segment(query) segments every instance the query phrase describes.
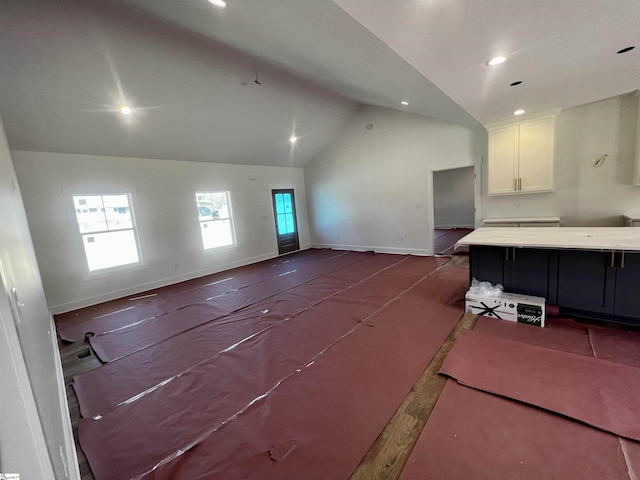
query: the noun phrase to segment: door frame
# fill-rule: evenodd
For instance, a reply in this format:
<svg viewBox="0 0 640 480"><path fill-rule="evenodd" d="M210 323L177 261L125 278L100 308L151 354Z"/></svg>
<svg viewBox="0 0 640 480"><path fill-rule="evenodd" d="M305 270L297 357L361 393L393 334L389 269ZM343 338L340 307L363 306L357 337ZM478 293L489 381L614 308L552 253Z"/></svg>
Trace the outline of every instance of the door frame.
<svg viewBox="0 0 640 480"><path fill-rule="evenodd" d="M426 165L426 180L427 210L426 214L427 230L427 249L430 256L435 256L434 228L435 222L435 214L434 210L435 206L433 179L433 172L469 167L474 167L474 227L478 228L480 224L481 214L481 199L482 165L485 159L483 155L477 163L472 159L446 164Z"/></svg>
<svg viewBox="0 0 640 480"><path fill-rule="evenodd" d="M268 191L271 207L270 209L274 235L276 242L277 255L286 255L290 253L296 252L301 250L299 226L298 213L298 206L295 193L295 186L268 185ZM277 223L275 208L275 200L273 192L279 190L291 190L293 198L293 204L295 224L295 232L297 240L298 248L289 252L280 253L279 236L278 234Z"/></svg>

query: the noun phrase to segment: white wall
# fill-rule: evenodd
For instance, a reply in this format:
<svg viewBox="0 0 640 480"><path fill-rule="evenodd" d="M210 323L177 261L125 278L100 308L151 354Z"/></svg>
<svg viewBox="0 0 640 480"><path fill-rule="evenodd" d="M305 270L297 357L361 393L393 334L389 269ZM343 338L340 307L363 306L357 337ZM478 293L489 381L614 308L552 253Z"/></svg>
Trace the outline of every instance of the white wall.
<svg viewBox="0 0 640 480"><path fill-rule="evenodd" d="M58 350L52 320L48 310L19 187L5 135L0 123L0 360L0 472L21 474L24 479L54 479L79 478L76 455L71 429Z"/></svg>
<svg viewBox="0 0 640 480"><path fill-rule="evenodd" d="M481 127L474 129L392 109L367 106L361 109L338 137L304 169L308 198L312 245L397 253L432 254L433 213L431 183L432 171L478 164L486 148L486 131Z"/></svg>
<svg viewBox="0 0 640 480"><path fill-rule="evenodd" d="M435 228L474 228L474 168L466 167L433 172L434 208L434 218Z"/></svg>
<svg viewBox="0 0 640 480"><path fill-rule="evenodd" d="M564 110L558 116L556 136L555 191L551 193L518 195L492 197L486 196L486 167L483 171L483 191L482 204L483 218L523 216L560 216L562 226L622 226L622 214L640 212L640 187L633 186L634 152L637 112L637 99L631 94ZM609 154L603 166L596 168L592 165L600 155L605 153Z"/></svg>
<svg viewBox="0 0 640 480"><path fill-rule="evenodd" d="M303 172L300 168L248 166L148 159L14 151L13 155L16 168L23 190L26 209L49 305L55 313L66 311L148 289L273 257L278 254L270 193L270 188L294 188L301 248L307 248L310 244ZM88 274L75 220L71 195L81 193L104 193L128 191L133 194L133 206L144 263L142 268L125 269L116 272ZM237 246L208 252L203 251L195 202L195 191L230 191L235 227Z"/></svg>

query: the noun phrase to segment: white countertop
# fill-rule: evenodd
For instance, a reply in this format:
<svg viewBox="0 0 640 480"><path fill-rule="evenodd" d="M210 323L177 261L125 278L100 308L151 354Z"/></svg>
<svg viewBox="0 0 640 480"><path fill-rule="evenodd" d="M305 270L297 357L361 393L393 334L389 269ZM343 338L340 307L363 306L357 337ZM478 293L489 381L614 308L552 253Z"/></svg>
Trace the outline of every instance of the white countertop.
<svg viewBox="0 0 640 480"><path fill-rule="evenodd" d="M614 227L559 227L555 228L543 227L530 227L526 228L510 227L482 227L459 240L455 246L481 245L544 248L559 248L597 250L640 251L640 228Z"/></svg>

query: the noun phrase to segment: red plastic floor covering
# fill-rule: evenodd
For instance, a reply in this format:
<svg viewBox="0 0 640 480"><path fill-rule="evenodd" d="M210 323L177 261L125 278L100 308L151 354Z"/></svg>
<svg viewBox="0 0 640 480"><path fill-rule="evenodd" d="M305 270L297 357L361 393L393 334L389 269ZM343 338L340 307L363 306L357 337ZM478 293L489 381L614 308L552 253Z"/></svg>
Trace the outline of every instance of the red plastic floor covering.
<svg viewBox="0 0 640 480"><path fill-rule="evenodd" d="M640 369L626 365L480 334L472 331L461 335L450 352L440 371L454 378L459 382L477 389L520 401L578 420L587 424L629 439L640 440L640 411L637 400L640 389Z"/></svg>
<svg viewBox="0 0 640 480"><path fill-rule="evenodd" d="M622 444L631 455L637 455L639 444L621 439L611 434L533 407L460 385L449 379L401 475L401 480L445 479L450 480L486 479L551 480L630 480L638 477L629 475ZM632 458L628 468L640 467L640 463L634 463Z"/></svg>
<svg viewBox="0 0 640 480"><path fill-rule="evenodd" d="M224 350L292 316L300 313L322 299L343 290L348 284L344 281L326 279L317 280L218 320L202 325L96 369L74 376L74 384L82 415L87 417L96 415L198 364L219 354Z"/></svg>
<svg viewBox="0 0 640 480"><path fill-rule="evenodd" d="M399 269L406 271L416 262L412 258L387 255L371 257L365 261L341 269L338 273L354 280L346 280L332 275L318 279L217 321L205 324L94 370L74 377L74 383L82 415L86 417L102 413L122 402L198 364L219 354L225 349L290 317L294 317L311 308L319 308L318 304L368 278L367 286L378 277L374 274L383 272L394 264L393 272ZM432 259L423 259L422 264L422 273L434 271L438 262ZM354 292L365 296L361 288ZM342 296L347 300L352 294ZM349 272L361 272L357 276Z"/></svg>
<svg viewBox="0 0 640 480"><path fill-rule="evenodd" d="M245 428L244 419L249 412L259 412L260 420L250 417L250 431L267 421L273 430L297 422L299 444L290 438L273 438L273 444L295 445L294 450L278 463L283 470L308 465L300 478L337 478L330 473L336 468L348 475L377 436L461 314L461 297L454 302L451 290L460 291L467 281L464 269L457 283L445 275L442 282L437 277L444 269L422 282L369 320L373 327L357 323L371 315L371 300L364 300L357 288L349 289L347 297L331 299L337 304L307 311L292 322L280 325L221 356L213 363L200 365L140 399L109 412L100 420L81 420L80 439L97 479L110 478L129 478L148 470L174 453L204 442L198 451L208 451L210 459L224 459L222 444L243 443L249 439L229 433L229 428ZM240 465L231 458L229 465L221 464L213 469L252 468L243 459ZM354 325L356 329L314 360L342 332ZM318 477L306 461L296 461L309 455L317 456ZM253 403L246 412L234 418L233 414L244 409L251 400L268 391L269 395ZM194 449L179 457L181 468L193 455ZM324 438L314 431L316 427L333 431ZM336 462L327 461L322 452L328 452L337 458ZM353 402L349 408L341 410L345 397ZM209 468L207 462L196 461L196 468ZM451 305L443 305L436 299L443 297L451 301ZM385 287L369 286L384 296ZM172 478L197 478L172 473ZM230 475L219 478L250 478ZM317 370L317 365L329 365L323 370ZM301 367L311 359L312 363L308 368ZM401 389L393 386L400 381Z"/></svg>
<svg viewBox="0 0 640 480"><path fill-rule="evenodd" d="M589 356L593 356L590 336L587 327L571 319L552 317L547 317L544 328L533 327L529 325L492 318L480 316L473 330L475 332L543 347Z"/></svg>
<svg viewBox="0 0 640 480"><path fill-rule="evenodd" d="M183 308L158 315L126 328L90 337L90 343L102 361L109 362L140 350L195 327L230 314L255 303L273 296L336 270L372 257L365 254L365 256L344 255L330 259L271 278L267 281L251 285L239 290L211 298L207 301L187 306ZM190 315L195 308L200 315Z"/></svg>
<svg viewBox="0 0 640 480"><path fill-rule="evenodd" d="M343 252L328 250L312 250L313 253L301 252L287 257L259 264L242 267L206 277L208 283L202 284L205 280L196 279L159 289L147 295L143 294L130 297L133 303L119 300L106 303L113 308L106 311L99 307L90 307L81 311L78 316L70 315L57 316L58 333L64 341L81 341L87 333L100 334L140 322L184 307L193 303L223 296L261 283L268 283L279 276L293 271L310 272L315 268L327 269L357 261L370 255L362 252Z"/></svg>
<svg viewBox="0 0 640 480"><path fill-rule="evenodd" d="M422 285L373 319L372 327L362 326L318 359L309 367L297 373L238 417L221 428L192 450L157 469L149 478L167 479L213 478L275 480L288 479L347 479L377 437L457 321L463 311L459 307L443 306L432 299L439 287L438 281L432 277L433 283ZM286 445L288 455L281 461L273 461L272 455Z"/></svg>
<svg viewBox="0 0 640 480"><path fill-rule="evenodd" d="M595 326L589 326L589 332L593 346L594 352L596 357L630 365L640 367L640 332L614 329Z"/></svg>
<svg viewBox="0 0 640 480"><path fill-rule="evenodd" d="M394 265L394 271L401 266L405 272L414 262L413 258L387 255L372 256L361 262L346 267L328 276L324 276L218 320L202 325L96 369L74 377L74 384L83 416L94 416L197 364L218 354L225 349L282 321L315 306L319 302L337 294ZM438 262L426 259L422 262L422 273L433 271ZM126 336L121 340L126 343Z"/></svg>
<svg viewBox="0 0 640 480"><path fill-rule="evenodd" d="M345 251L339 251L328 249L316 249L312 248L294 253L286 256L278 257L189 280L146 291L66 313L55 315L56 325L60 328L90 320L101 315L109 314L128 307L147 304L157 297L167 298L205 286L209 286L225 282L232 278L243 278L249 274L256 272L263 272L273 268L277 268L281 265L294 263L298 264L317 261L346 253Z"/></svg>

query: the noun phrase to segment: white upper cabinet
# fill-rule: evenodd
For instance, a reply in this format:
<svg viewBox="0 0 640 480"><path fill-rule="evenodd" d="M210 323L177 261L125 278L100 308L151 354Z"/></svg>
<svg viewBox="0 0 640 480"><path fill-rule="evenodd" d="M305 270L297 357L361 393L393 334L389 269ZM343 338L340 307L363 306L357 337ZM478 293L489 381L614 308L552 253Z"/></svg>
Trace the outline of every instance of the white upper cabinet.
<svg viewBox="0 0 640 480"><path fill-rule="evenodd" d="M499 195L544 192L553 191L554 183L555 131L557 112L526 121L488 125L487 129L489 134L488 195Z"/></svg>

